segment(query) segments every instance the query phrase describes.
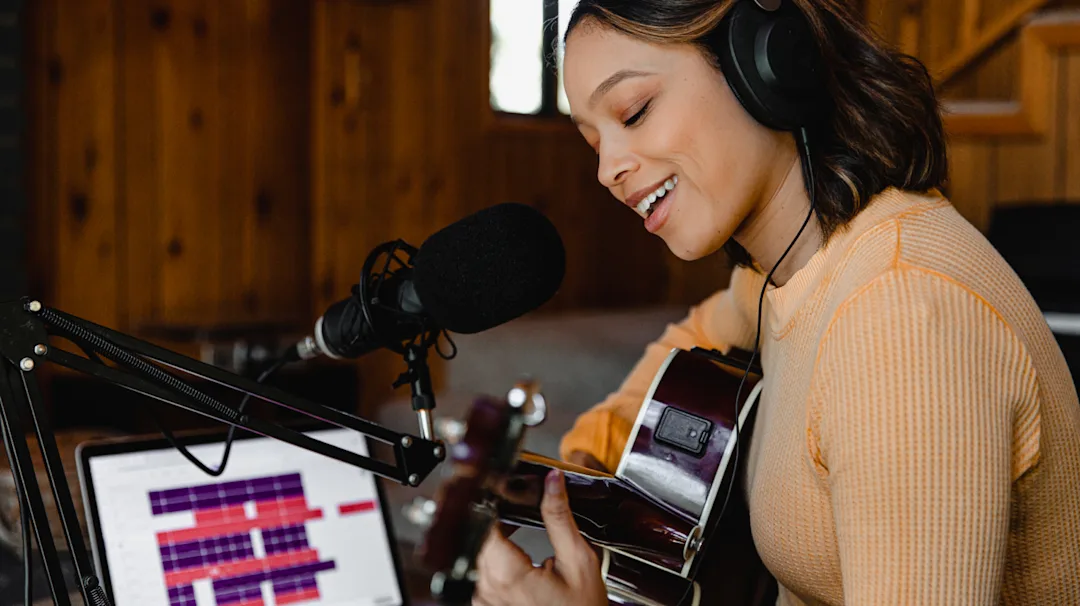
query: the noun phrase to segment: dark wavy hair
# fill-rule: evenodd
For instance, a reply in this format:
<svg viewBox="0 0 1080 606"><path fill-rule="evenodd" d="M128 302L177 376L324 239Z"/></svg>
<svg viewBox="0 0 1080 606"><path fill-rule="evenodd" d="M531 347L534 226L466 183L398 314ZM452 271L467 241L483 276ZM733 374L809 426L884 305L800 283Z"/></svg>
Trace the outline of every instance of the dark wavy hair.
<svg viewBox="0 0 1080 606"><path fill-rule="evenodd" d="M857 10L844 0L792 0L809 20L826 67L826 87L832 110L827 120L811 127L811 161L815 176L816 214L826 239L858 214L873 196L889 187L916 192L943 188L948 176L947 144L938 101L928 71L918 59L902 53L877 36ZM581 0L571 15L563 42L581 23L592 22L651 43L687 43L697 46L719 71L713 30L735 2L752 0ZM733 263L753 267L749 254L732 238L723 247Z"/></svg>

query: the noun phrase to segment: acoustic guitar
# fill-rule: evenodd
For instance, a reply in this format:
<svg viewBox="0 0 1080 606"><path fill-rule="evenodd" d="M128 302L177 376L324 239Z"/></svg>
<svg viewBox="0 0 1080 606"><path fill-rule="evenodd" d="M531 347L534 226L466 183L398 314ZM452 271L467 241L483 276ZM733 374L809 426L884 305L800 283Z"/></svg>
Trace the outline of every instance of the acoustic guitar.
<svg viewBox="0 0 1080 606"><path fill-rule="evenodd" d="M519 383L502 399L485 397L475 400L462 435L447 447L454 474L439 488L431 521L417 556L431 575L431 594L445 604L469 604L476 577L475 560L485 538L496 522L523 527L544 528L540 508L546 474L554 467L564 471L569 504L578 526L601 560L601 570L611 603L644 605L763 604L775 602L775 583L754 550L741 484L741 464L747 460L747 446L762 385L760 367L743 377L746 364L710 350L673 350L653 379L615 473L605 473L521 450L524 435L543 403L535 384Z"/></svg>

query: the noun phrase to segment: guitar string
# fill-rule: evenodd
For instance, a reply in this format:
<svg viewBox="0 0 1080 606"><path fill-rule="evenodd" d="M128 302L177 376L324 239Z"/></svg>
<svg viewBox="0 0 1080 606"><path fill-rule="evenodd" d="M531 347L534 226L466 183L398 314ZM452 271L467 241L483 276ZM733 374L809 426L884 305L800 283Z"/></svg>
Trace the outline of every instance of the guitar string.
<svg viewBox="0 0 1080 606"><path fill-rule="evenodd" d="M711 529L706 530L702 537L701 546L706 545L714 532L725 512L732 492L732 487L738 480L738 474L741 445L739 434L739 406L742 390L760 347L760 328L764 295L776 269L788 254L803 232L814 212L816 204L816 186L810 153L809 137L806 126L799 128L798 135L799 149L805 181L809 195L810 209L797 233L766 277L759 296L754 348L739 385L735 400L734 436L736 447L732 474L719 515L714 516ZM681 606L688 596L696 581L703 567L699 564L676 606Z"/></svg>

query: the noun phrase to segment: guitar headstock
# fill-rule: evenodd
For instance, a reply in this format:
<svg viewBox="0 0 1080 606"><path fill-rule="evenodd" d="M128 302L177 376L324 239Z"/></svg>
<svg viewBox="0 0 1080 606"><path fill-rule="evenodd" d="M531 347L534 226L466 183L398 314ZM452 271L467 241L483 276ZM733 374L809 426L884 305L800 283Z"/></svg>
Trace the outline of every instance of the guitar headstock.
<svg viewBox="0 0 1080 606"><path fill-rule="evenodd" d="M475 561L490 529L498 520L496 497L507 475L517 463L527 427L541 423L546 412L543 399L534 382L517 383L504 399L481 397L474 402L464 425L464 432L448 446L448 461L453 467L453 475L439 487L434 502L434 512L418 554L421 564L433 573L431 584L432 596L444 603L470 603L475 581Z"/></svg>

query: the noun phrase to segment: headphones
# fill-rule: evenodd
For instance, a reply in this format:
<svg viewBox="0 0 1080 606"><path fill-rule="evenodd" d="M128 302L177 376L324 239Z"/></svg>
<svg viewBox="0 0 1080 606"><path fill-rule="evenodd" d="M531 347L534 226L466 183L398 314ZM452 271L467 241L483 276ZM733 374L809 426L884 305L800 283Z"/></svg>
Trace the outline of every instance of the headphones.
<svg viewBox="0 0 1080 606"><path fill-rule="evenodd" d="M744 108L760 123L775 130L796 131L824 118L829 105L820 51L807 19L792 0L737 0L710 36L713 50L717 53L721 69L731 89Z"/></svg>

